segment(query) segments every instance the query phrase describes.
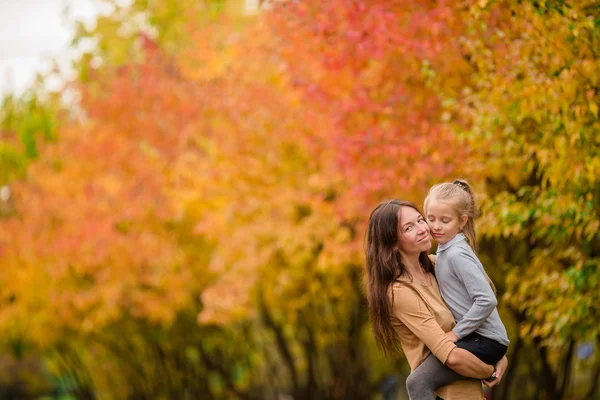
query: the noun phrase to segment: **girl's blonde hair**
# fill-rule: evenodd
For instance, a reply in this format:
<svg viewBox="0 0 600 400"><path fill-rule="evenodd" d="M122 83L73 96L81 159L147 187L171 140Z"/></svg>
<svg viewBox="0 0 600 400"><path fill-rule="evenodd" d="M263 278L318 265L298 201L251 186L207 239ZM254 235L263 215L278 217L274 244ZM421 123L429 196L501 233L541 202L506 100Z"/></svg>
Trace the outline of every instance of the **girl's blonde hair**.
<svg viewBox="0 0 600 400"><path fill-rule="evenodd" d="M480 212L477 206L475 196L468 182L465 180L456 179L453 183L443 183L434 185L429 191L424 203L424 210L427 215L428 203L434 199L454 206L459 219L464 215L468 217L467 221L462 230L467 242L476 254L478 250L478 244L474 220L480 216ZM496 288L486 271L486 277L495 294Z"/></svg>

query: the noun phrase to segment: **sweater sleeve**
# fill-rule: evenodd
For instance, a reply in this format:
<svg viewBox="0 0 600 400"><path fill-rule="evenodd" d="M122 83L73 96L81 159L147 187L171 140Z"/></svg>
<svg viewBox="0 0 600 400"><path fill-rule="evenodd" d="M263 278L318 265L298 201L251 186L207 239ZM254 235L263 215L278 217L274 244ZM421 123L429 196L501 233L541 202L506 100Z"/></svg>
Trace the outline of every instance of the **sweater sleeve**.
<svg viewBox="0 0 600 400"><path fill-rule="evenodd" d="M393 313L418 339L422 341L439 360L445 364L450 353L456 346L450 339L446 337L445 333L429 310L425 303L413 289L406 287L399 286L393 288Z"/></svg>
<svg viewBox="0 0 600 400"><path fill-rule="evenodd" d="M489 283L486 278L485 274L480 270L474 255L463 249L448 256L449 266L452 272L462 284L472 302L470 309L464 315L454 328L453 331L460 340L473 332L486 321L497 305L497 300Z"/></svg>

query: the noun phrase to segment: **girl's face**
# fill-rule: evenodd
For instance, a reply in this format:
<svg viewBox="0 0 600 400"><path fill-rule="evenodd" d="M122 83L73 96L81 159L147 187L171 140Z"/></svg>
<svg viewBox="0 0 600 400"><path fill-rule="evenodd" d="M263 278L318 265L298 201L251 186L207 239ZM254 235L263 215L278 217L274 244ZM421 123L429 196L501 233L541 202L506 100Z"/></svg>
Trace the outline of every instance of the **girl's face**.
<svg viewBox="0 0 600 400"><path fill-rule="evenodd" d="M431 199L428 203L426 212L427 222L431 229L431 233L435 241L439 244L443 244L454 238L462 229L469 218L465 215L459 216L456 208L454 205L434 199Z"/></svg>
<svg viewBox="0 0 600 400"><path fill-rule="evenodd" d="M400 207L398 214L399 225L398 230L398 246L401 253L406 254L418 254L427 251L431 248L431 242L429 234L429 228L422 215L416 210L411 207Z"/></svg>

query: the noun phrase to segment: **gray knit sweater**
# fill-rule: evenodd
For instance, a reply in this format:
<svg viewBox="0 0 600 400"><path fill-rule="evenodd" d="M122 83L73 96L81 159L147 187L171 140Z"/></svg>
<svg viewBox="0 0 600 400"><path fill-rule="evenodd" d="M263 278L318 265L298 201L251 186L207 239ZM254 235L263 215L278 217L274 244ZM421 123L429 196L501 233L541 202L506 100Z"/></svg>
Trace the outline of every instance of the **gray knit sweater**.
<svg viewBox="0 0 600 400"><path fill-rule="evenodd" d="M505 345L509 344L507 333L496 308L497 300L486 278L483 266L467 242L463 234L459 233L450 241L438 246L436 264L436 276L442 296L458 323L453 330L459 340L474 332Z"/></svg>

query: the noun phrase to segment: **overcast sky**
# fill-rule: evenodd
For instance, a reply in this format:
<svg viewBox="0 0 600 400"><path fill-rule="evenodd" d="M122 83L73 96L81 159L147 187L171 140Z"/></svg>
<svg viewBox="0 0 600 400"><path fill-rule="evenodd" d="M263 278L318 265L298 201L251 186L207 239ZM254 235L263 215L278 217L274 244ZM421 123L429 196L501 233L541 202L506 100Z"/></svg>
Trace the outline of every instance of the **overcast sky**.
<svg viewBox="0 0 600 400"><path fill-rule="evenodd" d="M74 34L74 21L84 21L88 27L92 27L98 15L109 13L113 9L107 2L112 2L124 6L131 4L131 0L0 0L0 99L4 93L21 93L30 86L37 72L45 72L50 70L51 60L56 59L63 70L69 65L69 61L76 56L76 52L68 46ZM245 8L247 12L255 12L260 0L245 0Z"/></svg>
<svg viewBox="0 0 600 400"><path fill-rule="evenodd" d="M41 72L49 68L49 60L56 56L61 64L68 63L69 58L74 55L68 51L68 44L73 35L73 20L81 20L89 24L93 23L97 14L107 8L98 0L0 0L0 92L11 92L21 93L32 81L36 72ZM65 15L66 8L70 11Z"/></svg>

